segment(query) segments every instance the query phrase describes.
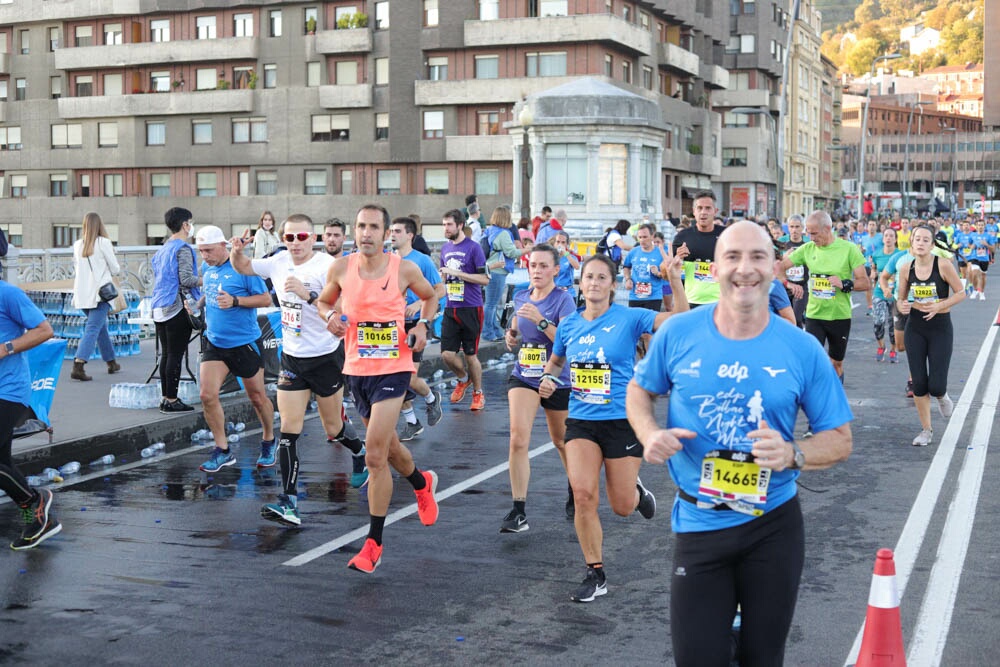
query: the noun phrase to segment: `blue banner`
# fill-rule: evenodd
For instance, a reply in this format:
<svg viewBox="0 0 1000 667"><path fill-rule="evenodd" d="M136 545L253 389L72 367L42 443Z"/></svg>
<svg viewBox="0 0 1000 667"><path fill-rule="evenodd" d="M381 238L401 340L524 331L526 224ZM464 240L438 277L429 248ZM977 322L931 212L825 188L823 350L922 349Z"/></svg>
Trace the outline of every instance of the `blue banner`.
<svg viewBox="0 0 1000 667"><path fill-rule="evenodd" d="M32 392L29 404L38 420L50 425L49 415L53 402L67 344L66 339L51 339L25 352L28 362L31 376Z"/></svg>

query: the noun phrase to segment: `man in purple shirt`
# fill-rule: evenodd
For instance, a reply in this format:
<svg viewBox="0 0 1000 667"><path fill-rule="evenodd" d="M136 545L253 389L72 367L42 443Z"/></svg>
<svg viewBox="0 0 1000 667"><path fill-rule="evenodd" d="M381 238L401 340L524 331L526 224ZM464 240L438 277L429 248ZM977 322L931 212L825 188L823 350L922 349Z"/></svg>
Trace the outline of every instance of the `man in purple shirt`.
<svg viewBox="0 0 1000 667"><path fill-rule="evenodd" d="M460 403L471 383L473 387L472 410L482 410L485 406L485 398L482 389L482 367L476 355L483 324L483 296L482 287L489 283L485 258L480 244L466 237L463 230L465 223L464 215L458 209L445 212L442 221L446 241L441 250L441 275L445 285L446 304L443 316L441 332L442 359L459 380L451 395L451 403ZM464 352L465 362L457 355L460 349Z"/></svg>

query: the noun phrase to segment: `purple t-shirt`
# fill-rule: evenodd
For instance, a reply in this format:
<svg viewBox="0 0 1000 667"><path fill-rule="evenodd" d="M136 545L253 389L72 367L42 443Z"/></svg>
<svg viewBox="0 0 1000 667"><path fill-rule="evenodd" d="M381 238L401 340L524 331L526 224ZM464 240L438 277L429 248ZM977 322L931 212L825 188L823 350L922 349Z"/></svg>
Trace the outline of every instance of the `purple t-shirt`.
<svg viewBox="0 0 1000 667"><path fill-rule="evenodd" d="M456 244L449 241L442 246L440 258L442 267L448 267L469 274L477 274L484 273L486 260L480 245L467 237L461 242ZM483 286L475 283L468 283L456 277L448 276L445 280L446 307L450 308L467 307L483 307Z"/></svg>
<svg viewBox="0 0 1000 667"><path fill-rule="evenodd" d="M553 344L545 333L539 330L536 324L527 318L517 317L517 329L522 337L522 345L518 352L512 376L537 389L545 366L552 353ZM573 297L567 291L556 288L541 301L530 300L531 289L524 289L515 293L513 298L515 314L526 303L530 302L538 308L544 318L557 325L564 318L574 313L576 309ZM570 366L565 364L559 379L563 383L556 388L568 388L570 379Z"/></svg>

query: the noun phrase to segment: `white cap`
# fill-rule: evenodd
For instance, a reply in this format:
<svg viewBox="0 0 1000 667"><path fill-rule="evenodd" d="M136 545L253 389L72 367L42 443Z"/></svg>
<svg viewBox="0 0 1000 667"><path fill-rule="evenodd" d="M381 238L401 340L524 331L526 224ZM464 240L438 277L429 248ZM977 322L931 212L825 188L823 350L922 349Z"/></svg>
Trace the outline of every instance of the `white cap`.
<svg viewBox="0 0 1000 667"><path fill-rule="evenodd" d="M219 227L211 225L201 227L196 233L196 245L209 245L219 243L226 243L227 239Z"/></svg>

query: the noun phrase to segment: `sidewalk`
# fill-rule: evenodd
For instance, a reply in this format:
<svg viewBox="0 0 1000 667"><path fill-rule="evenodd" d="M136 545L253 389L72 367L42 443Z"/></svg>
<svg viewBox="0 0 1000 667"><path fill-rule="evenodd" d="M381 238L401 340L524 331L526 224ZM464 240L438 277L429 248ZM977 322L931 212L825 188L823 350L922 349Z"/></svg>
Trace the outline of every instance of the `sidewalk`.
<svg viewBox="0 0 1000 667"><path fill-rule="evenodd" d="M165 442L168 451L189 446L191 433L206 427L200 404L196 404L193 412L170 415L161 414L157 409L138 410L111 408L107 401L112 384L124 382L143 383L152 371L155 353L155 341L151 339L142 341L140 355L118 359L123 369L114 375L108 375L106 365L100 360L88 362L86 369L93 381L83 382L69 379L73 361L64 361L51 411L52 443L46 432L13 441L13 458L25 474L32 474L47 466L58 466L72 460L86 463L109 453L127 459L138 458L138 451L154 442ZM227 421L244 422L250 427L256 423L256 416L244 393L224 395L222 401ZM440 347L437 341L427 347L420 369L421 376L427 378L444 365L440 358ZM506 351L501 343L482 343L478 357L483 361L498 357ZM197 374L198 344L196 340L189 349L190 366Z"/></svg>

